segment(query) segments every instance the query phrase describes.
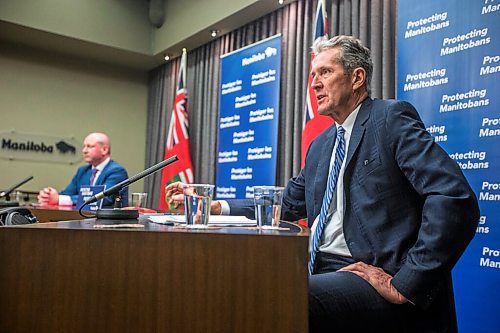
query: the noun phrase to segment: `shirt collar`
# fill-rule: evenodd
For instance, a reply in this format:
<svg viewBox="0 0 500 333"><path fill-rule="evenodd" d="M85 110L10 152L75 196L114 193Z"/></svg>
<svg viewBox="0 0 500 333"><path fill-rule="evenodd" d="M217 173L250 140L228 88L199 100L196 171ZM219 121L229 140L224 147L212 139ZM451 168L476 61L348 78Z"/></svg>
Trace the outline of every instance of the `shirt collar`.
<svg viewBox="0 0 500 333"><path fill-rule="evenodd" d="M336 123L337 131L339 126L342 126L346 132L347 133L350 135L352 132L353 127L358 113L362 104L362 103L358 105L351 114L347 117L343 123L344 124L340 124Z"/></svg>
<svg viewBox="0 0 500 333"><path fill-rule="evenodd" d="M107 158L102 162L94 168L93 166L92 169L97 169L98 171L99 172L103 170L109 162L110 161L110 157Z"/></svg>

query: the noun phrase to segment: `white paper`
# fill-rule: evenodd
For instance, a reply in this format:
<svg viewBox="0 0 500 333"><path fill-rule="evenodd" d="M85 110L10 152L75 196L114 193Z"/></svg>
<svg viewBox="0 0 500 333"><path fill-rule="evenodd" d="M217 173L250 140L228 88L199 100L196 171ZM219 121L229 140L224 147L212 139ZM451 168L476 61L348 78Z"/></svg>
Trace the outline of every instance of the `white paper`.
<svg viewBox="0 0 500 333"><path fill-rule="evenodd" d="M211 215L209 219L209 224L212 225L238 226L256 226L256 221L243 216L216 215ZM186 220L185 215L152 215L147 218L152 222L157 223L172 223L170 222L179 223L185 223Z"/></svg>

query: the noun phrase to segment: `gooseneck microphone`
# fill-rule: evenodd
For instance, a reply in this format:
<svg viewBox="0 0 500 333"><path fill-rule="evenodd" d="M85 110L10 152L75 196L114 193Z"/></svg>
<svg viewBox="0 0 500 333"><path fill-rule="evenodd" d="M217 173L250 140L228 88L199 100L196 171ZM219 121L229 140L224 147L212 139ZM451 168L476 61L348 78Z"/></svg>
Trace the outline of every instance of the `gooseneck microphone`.
<svg viewBox="0 0 500 333"><path fill-rule="evenodd" d="M139 180L177 161L178 157L175 155L139 173L93 196L84 202L84 204L80 207L79 212L83 215L81 212L83 207L111 195L119 195L119 193L122 189ZM136 218L138 217L138 210L103 209L99 209L96 214L97 218L119 219ZM136 216L131 218L131 214Z"/></svg>
<svg viewBox="0 0 500 333"><path fill-rule="evenodd" d="M17 184L8 189L1 192L0 193L0 198L5 197L6 201L0 203L0 207L4 207L17 206L20 204L17 202L10 202L10 194L15 190L29 181L34 178L33 176L29 176L29 177L23 180Z"/></svg>

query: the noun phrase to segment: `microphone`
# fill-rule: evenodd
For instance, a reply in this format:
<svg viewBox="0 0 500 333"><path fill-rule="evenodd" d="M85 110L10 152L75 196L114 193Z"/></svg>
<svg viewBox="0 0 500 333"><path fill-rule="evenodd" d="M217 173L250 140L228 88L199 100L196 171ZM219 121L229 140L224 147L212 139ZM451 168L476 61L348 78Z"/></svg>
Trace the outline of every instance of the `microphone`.
<svg viewBox="0 0 500 333"><path fill-rule="evenodd" d="M84 202L84 203L80 208L80 213L84 206L98 201L99 200L111 195L117 195L122 189L139 180L177 161L178 161L178 157L175 155L139 173L93 196ZM97 218L117 219L123 219L138 218L138 210L103 209L98 209L96 215Z"/></svg>
<svg viewBox="0 0 500 333"><path fill-rule="evenodd" d="M17 206L20 204L16 202L10 202L10 194L19 187L23 185L35 177L31 176L29 176L29 177L23 180L9 189L0 192L0 198L5 197L6 201L1 203L0 202L0 206L6 207Z"/></svg>

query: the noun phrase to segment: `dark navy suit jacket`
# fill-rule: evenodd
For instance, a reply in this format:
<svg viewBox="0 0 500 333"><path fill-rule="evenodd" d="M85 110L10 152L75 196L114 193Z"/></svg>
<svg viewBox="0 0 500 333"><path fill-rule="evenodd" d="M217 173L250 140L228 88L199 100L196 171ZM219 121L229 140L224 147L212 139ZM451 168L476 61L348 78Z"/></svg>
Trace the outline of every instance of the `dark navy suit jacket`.
<svg viewBox="0 0 500 333"><path fill-rule="evenodd" d="M107 189L115 185L128 178L127 171L121 165L111 159L97 179L94 185L105 185ZM79 168L76 173L71 182L60 194L71 196L72 204L76 204L78 197L80 187L90 184L91 171L92 167L88 164ZM128 188L124 188L120 193L122 197L122 201L123 205L128 205ZM103 207L108 207L113 206L113 198L104 198Z"/></svg>
<svg viewBox="0 0 500 333"><path fill-rule="evenodd" d="M439 314L433 319L446 320L443 316L454 315L446 312L454 298L450 294L451 270L474 235L479 216L479 210L476 197L457 164L434 142L433 138L426 130L416 110L409 103L390 100L373 100L368 98L362 103L353 128L348 149L344 178L345 215L343 221L344 235L349 249L354 259L382 268L394 277L392 283L404 296L423 309L431 307ZM336 128L333 124L313 141L307 153L305 166L297 177L291 179L287 185L283 198L282 219L292 221L307 217L310 227L319 213L325 191L331 155L335 142ZM230 201L231 213L242 214L252 206L242 207Z"/></svg>

